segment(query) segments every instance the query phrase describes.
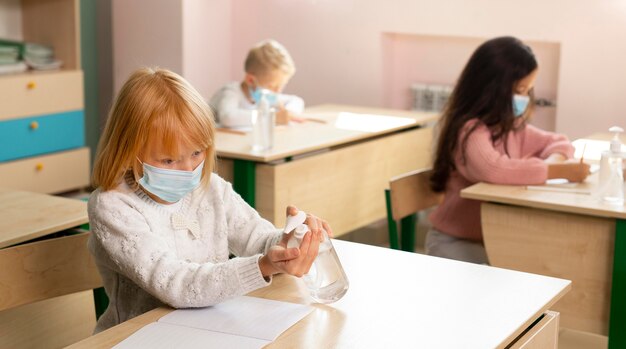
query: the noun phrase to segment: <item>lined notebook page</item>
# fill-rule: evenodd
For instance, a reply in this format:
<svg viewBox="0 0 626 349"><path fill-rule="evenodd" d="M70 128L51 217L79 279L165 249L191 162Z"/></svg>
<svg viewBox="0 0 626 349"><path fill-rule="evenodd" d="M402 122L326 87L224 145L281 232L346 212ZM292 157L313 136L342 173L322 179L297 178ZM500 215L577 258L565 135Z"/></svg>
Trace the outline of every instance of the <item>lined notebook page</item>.
<svg viewBox="0 0 626 349"><path fill-rule="evenodd" d="M229 348L252 349L262 348L272 342L254 338L239 336L204 330L158 322L154 322L145 326L123 341L114 347L116 349L162 349L179 348L194 349L217 348Z"/></svg>
<svg viewBox="0 0 626 349"><path fill-rule="evenodd" d="M210 307L202 308L176 310L162 317L156 322L144 327L116 346L117 349L134 348L201 348L212 347L261 348L277 338L283 332L313 311L312 307L303 305L252 297L242 296Z"/></svg>
<svg viewBox="0 0 626 349"><path fill-rule="evenodd" d="M308 306L247 296L242 296L207 308L181 309L169 313L157 321L166 323L230 334L273 341L283 332L310 313L314 309Z"/></svg>

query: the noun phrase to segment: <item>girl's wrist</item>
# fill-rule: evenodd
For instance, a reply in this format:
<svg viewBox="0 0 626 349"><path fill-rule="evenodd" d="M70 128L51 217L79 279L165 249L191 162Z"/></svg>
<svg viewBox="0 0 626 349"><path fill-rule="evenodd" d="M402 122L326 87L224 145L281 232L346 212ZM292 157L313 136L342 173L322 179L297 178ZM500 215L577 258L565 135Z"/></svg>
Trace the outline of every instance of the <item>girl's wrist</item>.
<svg viewBox="0 0 626 349"><path fill-rule="evenodd" d="M272 276L272 275L276 274L275 268L272 265L267 256L268 255L263 255L259 260L258 265L259 263L259 268L263 277L267 278Z"/></svg>

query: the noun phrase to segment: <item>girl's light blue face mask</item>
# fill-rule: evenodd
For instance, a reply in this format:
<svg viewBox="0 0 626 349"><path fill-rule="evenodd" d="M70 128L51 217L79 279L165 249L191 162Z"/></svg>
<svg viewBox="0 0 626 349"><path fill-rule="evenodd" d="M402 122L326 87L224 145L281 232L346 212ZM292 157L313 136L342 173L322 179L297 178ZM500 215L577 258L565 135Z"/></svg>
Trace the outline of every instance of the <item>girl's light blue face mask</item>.
<svg viewBox="0 0 626 349"><path fill-rule="evenodd" d="M513 112L515 116L515 117L519 117L523 115L527 108L530 101L530 97L528 96L521 95L517 94L514 94L513 99Z"/></svg>
<svg viewBox="0 0 626 349"><path fill-rule="evenodd" d="M256 104L258 104L261 99L261 98L264 94L270 106L274 106L278 103L278 98L277 94L267 89L257 87L254 89L250 89L250 95L255 103Z"/></svg>
<svg viewBox="0 0 626 349"><path fill-rule="evenodd" d="M195 189L199 185L202 175L204 160L192 171L185 171L160 168L143 163L143 176L138 182L143 188L165 201L173 203L178 201L187 194Z"/></svg>

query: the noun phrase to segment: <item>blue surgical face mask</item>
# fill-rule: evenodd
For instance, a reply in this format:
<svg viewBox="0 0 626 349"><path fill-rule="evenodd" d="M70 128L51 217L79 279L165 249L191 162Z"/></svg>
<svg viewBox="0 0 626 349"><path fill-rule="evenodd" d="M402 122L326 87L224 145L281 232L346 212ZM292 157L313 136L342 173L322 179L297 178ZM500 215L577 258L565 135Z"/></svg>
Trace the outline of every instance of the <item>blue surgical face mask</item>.
<svg viewBox="0 0 626 349"><path fill-rule="evenodd" d="M204 160L192 171L185 171L160 168L143 163L143 176L138 182L143 188L165 201L170 202L176 202L193 190L199 185L202 175Z"/></svg>
<svg viewBox="0 0 626 349"><path fill-rule="evenodd" d="M257 86L255 89L249 89L250 95L255 103L256 104L258 104L261 99L261 98L264 94L270 106L273 106L277 104L278 98L277 94L267 89L261 88Z"/></svg>
<svg viewBox="0 0 626 349"><path fill-rule="evenodd" d="M513 112L516 117L519 117L523 115L527 108L530 101L530 97L518 94L514 94L513 99Z"/></svg>

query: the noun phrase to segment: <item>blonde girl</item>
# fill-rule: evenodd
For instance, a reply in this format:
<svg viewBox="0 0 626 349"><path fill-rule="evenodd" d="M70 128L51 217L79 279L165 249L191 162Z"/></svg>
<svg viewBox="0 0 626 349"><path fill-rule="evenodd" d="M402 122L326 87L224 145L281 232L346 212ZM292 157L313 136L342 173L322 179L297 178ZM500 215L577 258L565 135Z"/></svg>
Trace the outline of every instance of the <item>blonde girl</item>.
<svg viewBox="0 0 626 349"><path fill-rule="evenodd" d="M311 229L299 248L286 248L286 240L281 231L262 218L234 192L231 185L213 172L215 164L214 124L212 112L196 90L180 76L167 70L145 68L132 74L117 96L101 138L94 166L93 181L96 188L89 201L88 210L92 233L89 246L99 268L109 300L108 308L98 321L96 333L164 304L177 308L209 306L269 285L273 274L284 273L300 276L308 271L317 254L322 229L332 232L326 222L310 214L306 219ZM289 206L288 214L297 214L297 208Z"/></svg>

